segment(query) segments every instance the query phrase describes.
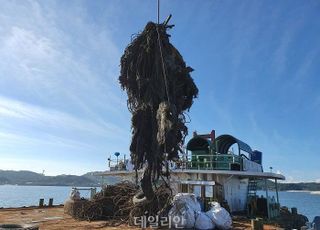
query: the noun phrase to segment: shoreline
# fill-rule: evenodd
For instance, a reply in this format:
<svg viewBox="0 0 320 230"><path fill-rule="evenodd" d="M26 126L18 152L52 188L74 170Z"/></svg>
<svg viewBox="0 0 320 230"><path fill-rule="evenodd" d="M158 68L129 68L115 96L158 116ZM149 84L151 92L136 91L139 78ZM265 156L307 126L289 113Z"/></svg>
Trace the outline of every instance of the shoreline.
<svg viewBox="0 0 320 230"><path fill-rule="evenodd" d="M320 195L320 191L318 190L284 190L279 192L290 192L295 193L293 192L299 193L299 192L303 193L304 192L312 194Z"/></svg>

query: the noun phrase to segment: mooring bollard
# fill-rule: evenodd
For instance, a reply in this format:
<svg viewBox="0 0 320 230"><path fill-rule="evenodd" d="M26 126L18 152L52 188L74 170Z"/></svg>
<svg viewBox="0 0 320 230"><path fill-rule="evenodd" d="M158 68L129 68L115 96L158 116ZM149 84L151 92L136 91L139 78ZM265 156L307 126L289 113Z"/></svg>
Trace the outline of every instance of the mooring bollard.
<svg viewBox="0 0 320 230"><path fill-rule="evenodd" d="M44 199L42 197L39 201L39 207L43 207L44 205Z"/></svg>
<svg viewBox="0 0 320 230"><path fill-rule="evenodd" d="M291 209L291 213L294 215L297 215L298 213L298 212L296 207L292 207Z"/></svg>
<svg viewBox="0 0 320 230"><path fill-rule="evenodd" d="M263 230L263 224L262 220L257 218L258 219L252 219L251 222L251 226L252 230Z"/></svg>
<svg viewBox="0 0 320 230"><path fill-rule="evenodd" d="M97 192L96 188L90 188L90 199L94 199L93 198L96 194L97 193L96 190Z"/></svg>
<svg viewBox="0 0 320 230"><path fill-rule="evenodd" d="M50 198L49 201L48 206L51 207L53 206L53 198Z"/></svg>

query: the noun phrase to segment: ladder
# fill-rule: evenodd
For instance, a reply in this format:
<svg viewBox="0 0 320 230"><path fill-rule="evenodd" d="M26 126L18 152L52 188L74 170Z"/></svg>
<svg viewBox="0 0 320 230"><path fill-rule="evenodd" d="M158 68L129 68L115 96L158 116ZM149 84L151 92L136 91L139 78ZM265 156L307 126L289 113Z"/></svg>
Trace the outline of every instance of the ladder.
<svg viewBox="0 0 320 230"><path fill-rule="evenodd" d="M253 217L256 215L257 209L257 195L256 197L257 191L257 181L256 179L252 179L250 178L248 182L247 199L247 213L248 217Z"/></svg>
<svg viewBox="0 0 320 230"><path fill-rule="evenodd" d="M248 184L247 198L255 197L257 192L257 181L254 179L249 179Z"/></svg>

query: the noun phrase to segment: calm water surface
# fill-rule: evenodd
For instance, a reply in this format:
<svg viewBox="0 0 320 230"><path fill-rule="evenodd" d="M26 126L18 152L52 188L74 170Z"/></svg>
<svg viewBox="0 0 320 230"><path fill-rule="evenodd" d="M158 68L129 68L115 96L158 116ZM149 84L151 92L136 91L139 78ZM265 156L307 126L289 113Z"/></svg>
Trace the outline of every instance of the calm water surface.
<svg viewBox="0 0 320 230"><path fill-rule="evenodd" d="M304 215L308 217L309 221L312 221L315 216L320 216L320 192L296 191L281 191L283 192L279 192L279 198L281 206L286 206L290 209L291 207L295 207L298 209L298 213ZM275 192L269 192L270 197L271 196L276 196ZM265 195L265 192L259 191L258 194L261 195Z"/></svg>
<svg viewBox="0 0 320 230"><path fill-rule="evenodd" d="M27 206L38 205L40 197L45 199L45 204L49 204L48 203L49 198L53 198L54 203L55 205L59 204L63 204L68 197L72 187L62 186L27 186L5 185L0 185L0 207L16 207ZM90 196L90 191L81 191L81 196L86 197Z"/></svg>
<svg viewBox="0 0 320 230"><path fill-rule="evenodd" d="M38 204L40 198L44 198L47 205L49 197L54 199L54 204L62 204L67 199L72 187L56 186L26 186L4 185L0 185L0 207L16 207L36 205ZM279 192L279 196L280 202L282 206L293 207L297 207L299 213L307 216L309 220L313 220L314 216L320 215L320 192L315 193L305 192ZM81 191L81 196L86 197L90 196L90 191ZM261 190L257 193L260 195L264 194ZM270 196L275 195L273 192L269 192Z"/></svg>

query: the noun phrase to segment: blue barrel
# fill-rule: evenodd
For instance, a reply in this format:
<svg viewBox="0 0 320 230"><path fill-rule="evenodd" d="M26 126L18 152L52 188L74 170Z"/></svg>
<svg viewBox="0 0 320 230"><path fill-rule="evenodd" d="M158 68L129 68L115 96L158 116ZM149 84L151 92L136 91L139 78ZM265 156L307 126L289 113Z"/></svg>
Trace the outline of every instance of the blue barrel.
<svg viewBox="0 0 320 230"><path fill-rule="evenodd" d="M253 161L261 165L262 165L262 152L258 151L259 150L256 150L252 151L251 157L251 161Z"/></svg>

